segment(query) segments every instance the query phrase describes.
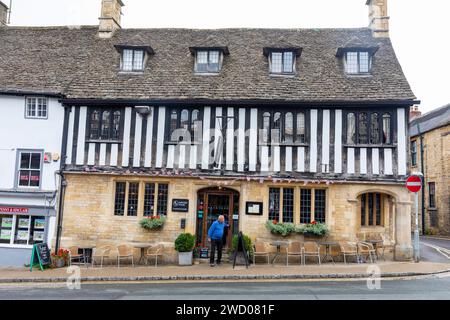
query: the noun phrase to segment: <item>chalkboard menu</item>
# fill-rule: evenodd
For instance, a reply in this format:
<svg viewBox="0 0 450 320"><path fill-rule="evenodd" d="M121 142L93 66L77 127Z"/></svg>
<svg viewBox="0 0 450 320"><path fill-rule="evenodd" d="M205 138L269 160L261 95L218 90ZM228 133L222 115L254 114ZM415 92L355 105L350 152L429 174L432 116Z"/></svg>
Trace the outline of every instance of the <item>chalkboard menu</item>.
<svg viewBox="0 0 450 320"><path fill-rule="evenodd" d="M37 244L33 245L33 247L30 262L30 271L32 271L32 268L37 265L42 269L40 270L44 270L44 266L50 266L52 262L51 259L51 254L47 244L45 243L39 243L41 244Z"/></svg>
<svg viewBox="0 0 450 320"><path fill-rule="evenodd" d="M188 212L189 210L189 200L187 199L173 199L172 202L172 211L175 212Z"/></svg>

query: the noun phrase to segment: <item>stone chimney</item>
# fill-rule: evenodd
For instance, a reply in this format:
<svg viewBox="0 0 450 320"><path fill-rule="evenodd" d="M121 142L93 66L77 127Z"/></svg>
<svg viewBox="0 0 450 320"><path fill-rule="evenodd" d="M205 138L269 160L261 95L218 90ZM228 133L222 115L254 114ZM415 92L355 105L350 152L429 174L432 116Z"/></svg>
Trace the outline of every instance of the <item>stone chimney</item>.
<svg viewBox="0 0 450 320"><path fill-rule="evenodd" d="M9 8L1 1L0 2L0 27L2 26L6 26L8 22L8 12Z"/></svg>
<svg viewBox="0 0 450 320"><path fill-rule="evenodd" d="M410 108L410 116L409 120L410 122L414 120L416 118L421 116L421 111L419 110L419 106L415 105Z"/></svg>
<svg viewBox="0 0 450 320"><path fill-rule="evenodd" d="M124 5L121 0L102 0L101 9L101 16L99 19L99 37L104 38L111 38L116 30L121 28L121 14L122 14L121 10Z"/></svg>
<svg viewBox="0 0 450 320"><path fill-rule="evenodd" d="M387 0L367 0L366 5L370 6L369 7L369 26L372 30L374 37L389 37L389 19L388 13Z"/></svg>

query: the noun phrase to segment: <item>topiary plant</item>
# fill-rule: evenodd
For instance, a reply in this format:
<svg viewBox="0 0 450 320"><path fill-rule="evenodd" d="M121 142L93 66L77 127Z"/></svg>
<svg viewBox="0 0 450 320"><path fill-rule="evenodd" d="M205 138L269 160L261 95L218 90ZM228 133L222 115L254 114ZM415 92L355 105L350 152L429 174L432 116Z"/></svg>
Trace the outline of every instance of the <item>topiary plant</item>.
<svg viewBox="0 0 450 320"><path fill-rule="evenodd" d="M184 233L179 235L175 241L175 250L179 252L191 252L193 249L195 245L195 236L189 233Z"/></svg>

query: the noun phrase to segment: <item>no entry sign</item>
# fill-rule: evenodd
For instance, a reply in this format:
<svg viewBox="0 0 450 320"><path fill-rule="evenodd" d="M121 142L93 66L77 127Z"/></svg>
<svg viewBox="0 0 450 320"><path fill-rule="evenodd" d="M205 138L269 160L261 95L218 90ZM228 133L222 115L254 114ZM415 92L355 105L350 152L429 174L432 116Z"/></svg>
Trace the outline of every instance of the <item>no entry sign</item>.
<svg viewBox="0 0 450 320"><path fill-rule="evenodd" d="M421 189L422 182L420 177L418 176L413 175L408 178L406 182L406 186L409 191L415 193L419 192Z"/></svg>

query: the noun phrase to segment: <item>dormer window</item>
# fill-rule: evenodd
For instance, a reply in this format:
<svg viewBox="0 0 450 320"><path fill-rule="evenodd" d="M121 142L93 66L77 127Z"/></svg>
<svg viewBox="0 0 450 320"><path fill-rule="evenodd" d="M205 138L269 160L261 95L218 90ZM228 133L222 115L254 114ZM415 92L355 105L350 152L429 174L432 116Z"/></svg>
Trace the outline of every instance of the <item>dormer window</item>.
<svg viewBox="0 0 450 320"><path fill-rule="evenodd" d="M349 75L368 75L371 73L373 57L379 47L347 47L345 48L338 48L336 56L343 59L343 62L345 73Z"/></svg>
<svg viewBox="0 0 450 320"><path fill-rule="evenodd" d="M371 59L368 51L351 51L346 53L345 58L345 69L347 74L366 74L370 72L371 66Z"/></svg>
<svg viewBox="0 0 450 320"><path fill-rule="evenodd" d="M154 53L153 49L148 46L141 46L119 45L115 45L116 49L118 50L121 55L120 60L120 71L127 72L136 72L141 73L144 71L146 63L148 56Z"/></svg>
<svg viewBox="0 0 450 320"><path fill-rule="evenodd" d="M142 50L138 50L124 49L123 52L122 59L122 63L121 70L124 71L143 71L144 67L144 51Z"/></svg>
<svg viewBox="0 0 450 320"><path fill-rule="evenodd" d="M229 54L227 47L192 47L189 48L191 52L195 57L195 62L194 69L195 73L200 74L218 74L220 71L222 66L223 56Z"/></svg>
<svg viewBox="0 0 450 320"><path fill-rule="evenodd" d="M195 71L198 72L206 72L215 73L219 72L220 55L219 51L212 50L210 51L198 51L196 55L196 60Z"/></svg>
<svg viewBox="0 0 450 320"><path fill-rule="evenodd" d="M269 63L269 70L270 74L275 75L291 75L295 74L296 57L299 57L301 53L302 48L264 48L264 55L268 57Z"/></svg>

